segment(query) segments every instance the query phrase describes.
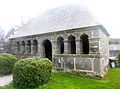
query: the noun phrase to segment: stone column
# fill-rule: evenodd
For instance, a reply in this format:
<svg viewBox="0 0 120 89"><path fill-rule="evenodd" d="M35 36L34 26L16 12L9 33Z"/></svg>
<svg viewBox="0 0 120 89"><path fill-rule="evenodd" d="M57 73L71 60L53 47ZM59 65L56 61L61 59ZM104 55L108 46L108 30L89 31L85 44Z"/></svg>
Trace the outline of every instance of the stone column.
<svg viewBox="0 0 120 89"><path fill-rule="evenodd" d="M27 41L25 40L24 39L25 43L25 47L24 51L25 49L24 54L27 54Z"/></svg>
<svg viewBox="0 0 120 89"><path fill-rule="evenodd" d="M33 42L31 40L31 54L34 54Z"/></svg>
<svg viewBox="0 0 120 89"><path fill-rule="evenodd" d="M75 71L76 69L76 58L73 58L74 68Z"/></svg>
<svg viewBox="0 0 120 89"><path fill-rule="evenodd" d="M43 49L42 42L41 40L38 40L38 50L37 55L41 57L43 57L42 54L43 56L43 51L45 51L41 49Z"/></svg>
<svg viewBox="0 0 120 89"><path fill-rule="evenodd" d="M53 55L56 54L58 54L58 49L57 44L57 40L53 40L55 41L52 41L52 47L53 45L52 50Z"/></svg>
<svg viewBox="0 0 120 89"><path fill-rule="evenodd" d="M80 51L79 49L80 54L83 54L83 44L81 39L80 38L79 43Z"/></svg>
<svg viewBox="0 0 120 89"><path fill-rule="evenodd" d="M80 49L81 51L80 44L80 38L76 38L76 54L80 54Z"/></svg>
<svg viewBox="0 0 120 89"><path fill-rule="evenodd" d="M69 53L68 46L68 39L64 39L64 54L68 54Z"/></svg>
<svg viewBox="0 0 120 89"><path fill-rule="evenodd" d="M21 46L21 53L24 54L24 48L22 43Z"/></svg>
<svg viewBox="0 0 120 89"><path fill-rule="evenodd" d="M25 54L29 53L28 52L28 49L27 42L25 42Z"/></svg>
<svg viewBox="0 0 120 89"><path fill-rule="evenodd" d="M13 46L14 53L18 53L17 46L15 43Z"/></svg>

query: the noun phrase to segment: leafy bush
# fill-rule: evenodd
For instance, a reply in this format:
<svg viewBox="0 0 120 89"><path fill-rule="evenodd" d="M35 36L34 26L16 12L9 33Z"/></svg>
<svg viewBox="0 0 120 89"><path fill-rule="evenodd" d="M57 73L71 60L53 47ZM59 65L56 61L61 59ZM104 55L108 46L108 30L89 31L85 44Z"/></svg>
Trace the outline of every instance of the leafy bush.
<svg viewBox="0 0 120 89"><path fill-rule="evenodd" d="M39 85L43 85L44 83L48 83L47 82L50 78L51 74L52 64L50 60L46 58L25 58L27 59L23 59L19 61L16 63L15 64L13 70L13 84L14 88L19 89L33 89L39 86Z"/></svg>
<svg viewBox="0 0 120 89"><path fill-rule="evenodd" d="M120 50L119 52L118 50L117 55L119 66L120 68Z"/></svg>
<svg viewBox="0 0 120 89"><path fill-rule="evenodd" d="M109 38L109 44L120 44L120 39L118 38Z"/></svg>
<svg viewBox="0 0 120 89"><path fill-rule="evenodd" d="M1 54L0 55L0 75L4 75L7 74L12 73L13 67L16 61L16 57L14 55L7 53L3 53Z"/></svg>

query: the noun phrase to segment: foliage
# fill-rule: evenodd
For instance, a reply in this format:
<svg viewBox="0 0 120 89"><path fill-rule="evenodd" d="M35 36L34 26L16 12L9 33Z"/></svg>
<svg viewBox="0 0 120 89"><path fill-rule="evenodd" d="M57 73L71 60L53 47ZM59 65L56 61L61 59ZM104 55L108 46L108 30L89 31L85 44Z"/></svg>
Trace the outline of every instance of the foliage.
<svg viewBox="0 0 120 89"><path fill-rule="evenodd" d="M10 40L6 40L8 41L5 41L4 46L4 52L10 53L14 53L12 51L12 47L11 49L12 45Z"/></svg>
<svg viewBox="0 0 120 89"><path fill-rule="evenodd" d="M120 68L120 50L119 52L118 50L117 55L119 66Z"/></svg>
<svg viewBox="0 0 120 89"><path fill-rule="evenodd" d="M0 74L2 75L12 73L13 67L16 61L16 57L14 55L7 53L4 53L0 54Z"/></svg>
<svg viewBox="0 0 120 89"><path fill-rule="evenodd" d="M4 50L5 40L4 36L5 34L4 30L0 27L0 52L1 54Z"/></svg>
<svg viewBox="0 0 120 89"><path fill-rule="evenodd" d="M12 52L11 49L11 45L12 45L9 39L10 36L14 34L14 29L11 29L5 36L5 32L0 26L0 53L6 52L9 53L7 52L11 53Z"/></svg>
<svg viewBox="0 0 120 89"><path fill-rule="evenodd" d="M41 89L119 89L120 87L120 68L113 68L109 70L107 74L102 80L98 80L84 77L78 76L72 74L59 72L55 73L52 74L52 80L51 80L46 84L45 84L41 87L38 88ZM0 88L1 89L13 89L10 84L9 86L1 87Z"/></svg>
<svg viewBox="0 0 120 89"><path fill-rule="evenodd" d="M27 59L23 59L19 61L14 65L13 72L13 86L17 89L33 89L39 86L40 85L42 85L47 82L50 78L51 74L52 64L50 60L46 58L25 58Z"/></svg>
<svg viewBox="0 0 120 89"><path fill-rule="evenodd" d="M118 38L110 38L109 40L109 44L120 44L120 39Z"/></svg>

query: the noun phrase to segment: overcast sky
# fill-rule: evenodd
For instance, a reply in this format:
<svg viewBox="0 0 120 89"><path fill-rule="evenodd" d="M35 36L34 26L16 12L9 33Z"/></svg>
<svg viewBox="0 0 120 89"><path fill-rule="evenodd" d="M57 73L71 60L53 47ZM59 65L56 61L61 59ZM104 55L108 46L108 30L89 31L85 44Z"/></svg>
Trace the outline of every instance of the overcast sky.
<svg viewBox="0 0 120 89"><path fill-rule="evenodd" d="M22 22L26 22L30 19L36 17L34 16L38 16L41 13L47 10L67 4L72 3L78 3L82 1L83 2L90 8L97 18L105 27L109 33L110 33L111 37L120 38L120 0L0 0L0 27L2 27L6 32L13 27L21 25Z"/></svg>

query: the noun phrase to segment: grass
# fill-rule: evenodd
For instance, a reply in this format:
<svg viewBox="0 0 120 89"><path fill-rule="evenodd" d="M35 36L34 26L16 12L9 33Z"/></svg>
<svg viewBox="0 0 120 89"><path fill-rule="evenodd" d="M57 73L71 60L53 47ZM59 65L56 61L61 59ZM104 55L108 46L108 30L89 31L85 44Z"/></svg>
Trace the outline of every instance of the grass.
<svg viewBox="0 0 120 89"><path fill-rule="evenodd" d="M38 88L41 89L119 89L120 87L120 68L116 68L114 69L109 69L108 73L102 80L98 80L90 78L78 76L72 74L59 72L57 73L53 73L52 76L51 80L46 84L45 84L41 87ZM13 89L12 86L13 85L7 85L9 86L1 87L0 88L1 89Z"/></svg>

